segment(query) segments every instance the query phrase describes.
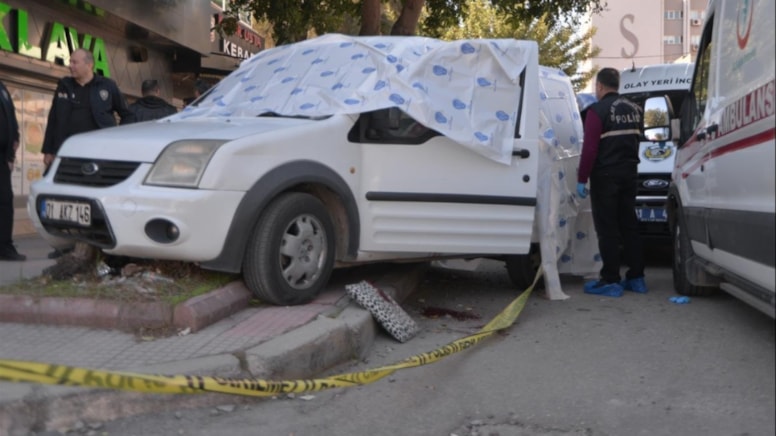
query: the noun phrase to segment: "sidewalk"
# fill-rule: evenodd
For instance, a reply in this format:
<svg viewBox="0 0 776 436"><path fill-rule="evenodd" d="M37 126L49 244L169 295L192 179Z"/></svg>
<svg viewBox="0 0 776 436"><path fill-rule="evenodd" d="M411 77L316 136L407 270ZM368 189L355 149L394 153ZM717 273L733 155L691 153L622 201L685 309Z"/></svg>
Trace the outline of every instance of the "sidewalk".
<svg viewBox="0 0 776 436"><path fill-rule="evenodd" d="M44 269L54 264L55 260L48 259L47 256L53 249L39 236L27 215L26 209L16 208L14 215L14 219L13 238L18 252L28 257L25 262L18 262L0 261L0 286L16 282L21 279L38 277Z"/></svg>
<svg viewBox="0 0 776 436"><path fill-rule="evenodd" d="M354 304L345 294L344 285L366 279L401 302L416 289L425 271L425 264L389 265L382 264L336 271L326 290L310 304L289 307L269 306L249 307L191 334L150 340L120 331L79 327L13 323L0 323L0 359L24 360L89 368L160 374L189 374L260 378L276 380L310 378L340 363L365 356L379 330L370 313ZM186 395L143 394L123 391L0 382L0 434L28 435L30 431L61 430L73 428L78 423L103 421L136 414L200 406L239 403L256 399L212 394ZM51 248L37 234L14 235L18 251L28 257L26 262L0 262L0 284L38 276L44 268L54 263L46 257Z"/></svg>

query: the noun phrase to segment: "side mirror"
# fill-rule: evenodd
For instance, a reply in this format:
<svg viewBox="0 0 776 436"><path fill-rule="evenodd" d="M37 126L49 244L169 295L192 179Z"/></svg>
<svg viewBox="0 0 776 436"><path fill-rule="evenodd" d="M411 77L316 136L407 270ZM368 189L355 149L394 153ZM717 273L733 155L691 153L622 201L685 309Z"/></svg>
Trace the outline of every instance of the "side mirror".
<svg viewBox="0 0 776 436"><path fill-rule="evenodd" d="M398 107L392 107L388 109L388 129L397 129L400 127L401 111Z"/></svg>
<svg viewBox="0 0 776 436"><path fill-rule="evenodd" d="M671 134L670 138L673 142L679 139L681 135L681 122L680 118L673 118L669 121L671 122L670 128L670 132Z"/></svg>
<svg viewBox="0 0 776 436"><path fill-rule="evenodd" d="M397 129L400 125L401 114L401 110L395 106L390 108L377 110L371 113L372 123L374 128L384 131Z"/></svg>
<svg viewBox="0 0 776 436"><path fill-rule="evenodd" d="M672 135L671 130L671 124L669 120L669 110L670 104L666 97L660 96L656 97L652 97L646 100L644 108L643 126L645 138L650 141L665 141L671 139Z"/></svg>

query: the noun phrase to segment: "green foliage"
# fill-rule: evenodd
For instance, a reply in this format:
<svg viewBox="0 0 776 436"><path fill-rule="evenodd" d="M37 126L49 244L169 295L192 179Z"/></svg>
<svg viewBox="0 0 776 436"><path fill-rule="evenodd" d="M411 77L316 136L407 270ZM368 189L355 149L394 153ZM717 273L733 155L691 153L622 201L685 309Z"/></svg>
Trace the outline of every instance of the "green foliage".
<svg viewBox="0 0 776 436"><path fill-rule="evenodd" d="M360 13L360 7L358 2L351 0L327 0L323 1L297 0L231 0L230 9L224 16L231 16L238 11L250 12L258 20L265 20L272 23L273 37L277 45L294 42L306 39L311 32L319 34L339 31L346 25L348 17L357 17ZM226 34L230 34L227 28L223 28Z"/></svg>
<svg viewBox="0 0 776 436"><path fill-rule="evenodd" d="M586 12L599 13L607 6L606 0L488 0L492 5L515 25L543 17L550 27L557 25L566 25L570 27L575 27L581 24L581 19ZM461 1L466 4L467 0Z"/></svg>
<svg viewBox="0 0 776 436"><path fill-rule="evenodd" d="M667 113L665 111L658 109L647 109L644 114L644 124L645 128L656 127L663 127L668 125Z"/></svg>
<svg viewBox="0 0 776 436"><path fill-rule="evenodd" d="M231 0L231 10L225 13L226 19L217 29L231 35L236 29L236 22L233 15L239 11L250 12L257 20L272 23L273 37L277 45L303 40L311 34L322 34L332 32L357 34L356 25L365 12L361 10L365 0L327 0L321 1L299 0ZM600 12L606 4L606 0L490 0L486 3L499 12L512 26L519 27L522 23L531 22L539 17L551 27L562 25L573 27L579 24L580 17L587 11ZM423 34L434 35L434 29L451 28L467 20L469 0L381 0L373 4L381 7L383 20L380 29L386 35L403 8L411 3L423 5L423 12L420 16L419 28Z"/></svg>
<svg viewBox="0 0 776 436"><path fill-rule="evenodd" d="M433 36L449 40L468 38L509 38L533 40L537 41L539 48L539 64L562 69L572 80L575 90L580 91L594 75L597 70L581 71L585 61L595 56L600 52L599 48L590 46L595 29L591 28L585 33L579 34L574 27L552 20L545 16L517 23L486 0L467 0L465 13L466 19L456 26L433 29L425 27L422 29Z"/></svg>

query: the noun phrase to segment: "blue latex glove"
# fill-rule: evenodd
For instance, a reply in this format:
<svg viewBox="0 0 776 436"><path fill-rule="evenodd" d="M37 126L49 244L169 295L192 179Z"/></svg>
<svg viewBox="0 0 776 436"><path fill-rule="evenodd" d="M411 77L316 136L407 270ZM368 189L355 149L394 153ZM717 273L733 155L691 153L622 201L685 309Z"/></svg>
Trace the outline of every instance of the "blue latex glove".
<svg viewBox="0 0 776 436"><path fill-rule="evenodd" d="M578 183L577 186L577 191L578 197L583 199L587 197L588 193L588 191L585 183Z"/></svg>

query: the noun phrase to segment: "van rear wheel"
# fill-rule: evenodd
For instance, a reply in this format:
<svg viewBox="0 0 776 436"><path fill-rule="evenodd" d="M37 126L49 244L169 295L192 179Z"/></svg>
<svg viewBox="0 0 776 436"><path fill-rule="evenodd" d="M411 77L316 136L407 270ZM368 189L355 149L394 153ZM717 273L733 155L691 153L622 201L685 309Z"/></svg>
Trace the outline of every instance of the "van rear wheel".
<svg viewBox="0 0 776 436"><path fill-rule="evenodd" d="M691 283L688 274L688 267L687 262L693 255L689 237L681 224L681 217L675 220L673 235L674 239L673 243L674 249L672 266L673 270L673 281L676 292L681 295L694 296L706 296L718 293L718 288L707 286L696 286Z"/></svg>
<svg viewBox="0 0 776 436"><path fill-rule="evenodd" d="M259 218L249 239L243 262L243 277L247 287L262 301L278 305L294 305L304 303L314 298L326 285L333 270L335 252L333 224L329 215L321 201L310 194L294 192L283 194L271 202Z"/></svg>
<svg viewBox="0 0 776 436"><path fill-rule="evenodd" d="M512 283L521 291L528 288L533 282L538 270L541 265L541 256L538 244L532 244L529 253L524 255L510 255L506 256L505 263L506 269ZM544 285L544 279L542 276L537 282L536 287L541 289Z"/></svg>

